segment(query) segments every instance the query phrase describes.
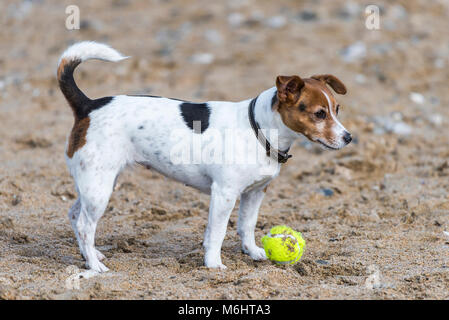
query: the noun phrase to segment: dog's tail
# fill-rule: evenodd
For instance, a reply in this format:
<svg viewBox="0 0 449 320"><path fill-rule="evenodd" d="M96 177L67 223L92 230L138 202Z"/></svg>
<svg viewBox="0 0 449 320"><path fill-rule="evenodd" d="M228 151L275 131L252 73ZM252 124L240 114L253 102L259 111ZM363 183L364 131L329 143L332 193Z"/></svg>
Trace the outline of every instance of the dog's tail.
<svg viewBox="0 0 449 320"><path fill-rule="evenodd" d="M73 75L74 70L81 62L92 59L116 62L128 58L123 56L117 51L110 47L104 44L88 41L72 44L62 55L58 63L57 76L60 88L66 99L74 112L75 117L80 118L89 113L90 104L91 100L79 89L74 80Z"/></svg>

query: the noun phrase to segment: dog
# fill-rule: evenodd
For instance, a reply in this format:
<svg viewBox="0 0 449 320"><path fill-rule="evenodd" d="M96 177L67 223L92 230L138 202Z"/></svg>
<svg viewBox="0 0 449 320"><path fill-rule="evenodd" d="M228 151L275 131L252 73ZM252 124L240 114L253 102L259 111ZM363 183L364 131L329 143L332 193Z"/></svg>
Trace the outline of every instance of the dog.
<svg viewBox="0 0 449 320"><path fill-rule="evenodd" d="M351 143L351 135L337 119L340 107L328 86L339 94L346 94L346 86L336 77L329 74L302 78L298 76L278 76L274 87L267 89L255 98L237 102L213 101L197 103L155 96L120 95L91 100L79 89L73 78L74 69L83 61L93 59L116 62L127 58L105 44L85 41L74 44L63 53L58 63L57 78L61 90L73 112L74 124L67 141L65 153L67 165L74 180L78 197L68 213L82 255L86 261L86 267L97 272L105 272L109 270L101 261L106 257L94 247L96 227L107 206L118 175L127 165L140 164L210 195L210 204L208 222L204 236L204 265L210 268L226 268L221 259L221 247L225 236L228 220L239 196L238 232L242 243L242 251L255 260L266 259L264 249L256 246L255 229L259 209L269 183L279 174L280 168L291 156L288 152L293 142L302 135L328 149L337 150ZM173 161L173 149L190 147L195 144L204 147L206 140L221 133L240 132L233 142L238 148L249 141L256 146L257 162L234 161L205 163L201 161ZM246 152L233 155L238 160L244 160ZM172 132L177 132L178 136L191 139L173 139ZM225 148L222 152L226 158L230 152Z"/></svg>

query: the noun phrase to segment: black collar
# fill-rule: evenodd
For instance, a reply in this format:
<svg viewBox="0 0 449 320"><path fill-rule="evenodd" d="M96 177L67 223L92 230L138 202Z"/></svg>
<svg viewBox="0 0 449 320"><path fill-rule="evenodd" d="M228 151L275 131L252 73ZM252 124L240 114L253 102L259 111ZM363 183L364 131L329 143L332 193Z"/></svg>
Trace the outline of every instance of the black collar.
<svg viewBox="0 0 449 320"><path fill-rule="evenodd" d="M257 99L257 97L250 102L248 110L249 121L253 130L254 130L256 137L261 144L265 147L267 157L270 156L277 160L280 163L285 163L288 159L292 157L292 155L288 154L289 148L285 151L281 151L273 148L269 142L263 134L261 129L255 119L254 114L254 110Z"/></svg>

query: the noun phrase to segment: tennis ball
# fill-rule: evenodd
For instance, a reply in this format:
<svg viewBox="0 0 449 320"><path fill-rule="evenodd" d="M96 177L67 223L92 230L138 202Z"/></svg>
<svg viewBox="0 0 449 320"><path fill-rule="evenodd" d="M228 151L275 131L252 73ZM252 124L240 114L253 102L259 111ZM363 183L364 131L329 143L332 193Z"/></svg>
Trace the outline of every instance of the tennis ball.
<svg viewBox="0 0 449 320"><path fill-rule="evenodd" d="M302 237L301 233L294 230L284 225L272 227L269 233L261 239L267 256L271 260L278 264L284 265L287 264L294 264L300 259L304 251L305 245L305 241Z"/></svg>

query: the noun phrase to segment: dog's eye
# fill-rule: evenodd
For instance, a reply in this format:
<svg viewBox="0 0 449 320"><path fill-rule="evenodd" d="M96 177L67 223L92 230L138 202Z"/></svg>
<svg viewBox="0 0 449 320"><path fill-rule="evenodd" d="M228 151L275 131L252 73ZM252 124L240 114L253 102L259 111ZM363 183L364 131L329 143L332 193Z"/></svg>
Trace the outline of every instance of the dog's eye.
<svg viewBox="0 0 449 320"><path fill-rule="evenodd" d="M319 110L321 111L315 112L315 116L320 119L325 119L326 117L326 112L323 110Z"/></svg>
<svg viewBox="0 0 449 320"><path fill-rule="evenodd" d="M340 105L337 105L336 110L336 114L338 115L340 107Z"/></svg>

